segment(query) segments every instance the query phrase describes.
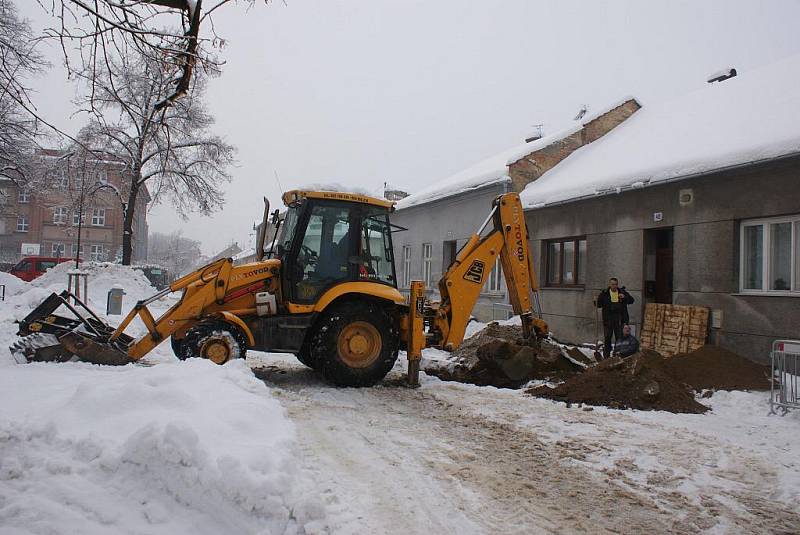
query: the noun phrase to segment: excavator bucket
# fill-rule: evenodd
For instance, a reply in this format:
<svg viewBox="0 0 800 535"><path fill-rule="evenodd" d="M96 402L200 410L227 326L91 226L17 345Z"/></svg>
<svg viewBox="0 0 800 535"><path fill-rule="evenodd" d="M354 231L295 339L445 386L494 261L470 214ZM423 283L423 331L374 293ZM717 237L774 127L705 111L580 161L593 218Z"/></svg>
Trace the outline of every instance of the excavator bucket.
<svg viewBox="0 0 800 535"><path fill-rule="evenodd" d="M112 342L110 337L114 329L88 308L83 302L70 292L64 291L59 294L54 293L49 296L27 316L19 322L18 340L9 348L17 363L40 362L65 362L71 360L80 360L96 364L111 365L122 365L132 362L126 352L127 347L134 339L124 334ZM70 312L71 316L60 315L55 313L62 306Z"/></svg>

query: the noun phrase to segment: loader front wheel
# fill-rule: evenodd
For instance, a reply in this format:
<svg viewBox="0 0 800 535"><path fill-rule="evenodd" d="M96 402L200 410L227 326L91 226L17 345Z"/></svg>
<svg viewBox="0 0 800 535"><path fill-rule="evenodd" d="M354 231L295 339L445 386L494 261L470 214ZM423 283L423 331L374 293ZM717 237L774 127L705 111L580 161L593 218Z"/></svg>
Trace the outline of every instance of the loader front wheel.
<svg viewBox="0 0 800 535"><path fill-rule="evenodd" d="M315 368L321 372L326 379L340 386L359 387L373 385L382 379L393 367L398 355L399 333L392 319L383 306L370 302L349 302L325 313L318 323L310 345L310 356Z"/></svg>
<svg viewBox="0 0 800 535"><path fill-rule="evenodd" d="M202 322L188 330L185 337L178 344L178 349L183 359L190 358L205 358L217 364L222 364L236 358L246 358L247 341L244 335L238 328L222 321Z"/></svg>

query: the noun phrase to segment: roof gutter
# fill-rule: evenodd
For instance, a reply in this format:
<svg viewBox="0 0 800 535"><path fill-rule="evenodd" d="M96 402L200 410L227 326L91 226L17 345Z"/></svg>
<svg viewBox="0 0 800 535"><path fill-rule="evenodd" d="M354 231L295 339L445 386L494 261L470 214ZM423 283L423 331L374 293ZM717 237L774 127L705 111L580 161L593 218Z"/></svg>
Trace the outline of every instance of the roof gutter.
<svg viewBox="0 0 800 535"><path fill-rule="evenodd" d="M711 170L694 173L657 181L653 182L649 179L646 181L640 180L627 185L605 191L596 192L590 195L584 195L577 197L540 205L524 207L523 211L530 211L568 204L585 200L592 199L613 194L620 194L627 191L643 189L648 187L668 184L703 176L741 169L747 167L769 163L773 163L798 157L800 157L800 151L795 151L784 155L745 162L717 168ZM633 184L641 184L641 186L636 186Z"/></svg>

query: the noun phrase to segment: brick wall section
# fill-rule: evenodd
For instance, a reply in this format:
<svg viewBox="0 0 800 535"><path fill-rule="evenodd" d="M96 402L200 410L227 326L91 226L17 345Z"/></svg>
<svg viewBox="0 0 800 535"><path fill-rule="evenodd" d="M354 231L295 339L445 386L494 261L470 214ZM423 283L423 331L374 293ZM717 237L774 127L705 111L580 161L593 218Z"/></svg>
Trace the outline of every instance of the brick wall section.
<svg viewBox="0 0 800 535"><path fill-rule="evenodd" d="M598 139L626 120L641 107L635 99L629 99L616 107L604 113L587 123L578 131L547 146L529 154L509 165L509 175L511 179L513 191L521 192L527 185L537 179L579 148Z"/></svg>

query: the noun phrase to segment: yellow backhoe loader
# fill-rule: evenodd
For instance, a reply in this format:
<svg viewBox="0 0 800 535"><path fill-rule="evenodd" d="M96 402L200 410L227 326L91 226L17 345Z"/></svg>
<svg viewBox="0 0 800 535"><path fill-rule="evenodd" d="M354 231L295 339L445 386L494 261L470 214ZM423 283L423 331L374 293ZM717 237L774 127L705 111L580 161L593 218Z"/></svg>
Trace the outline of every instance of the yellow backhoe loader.
<svg viewBox="0 0 800 535"><path fill-rule="evenodd" d="M423 283L413 280L408 299L398 291L392 243L391 202L353 193L294 190L282 195L287 209L282 221L272 213L272 223L278 226L272 245L265 249L265 236L270 216L267 200L258 239L256 261L236 266L230 258L221 259L173 282L168 288L136 304L117 328L110 326L72 294L65 292L51 295L19 324L20 339L10 349L18 361L65 361L75 358L96 364L121 365L140 360L168 337L177 358L203 357L219 364L245 356L247 350L294 353L302 363L320 372L333 383L346 386L366 386L381 380L392 369L400 349L408 350L410 381L415 382L421 350L426 346L453 350L462 342L474 305L499 255L514 312L521 316L524 336L546 335L548 330L538 306L538 291L521 203L516 192L497 196L486 221L461 249L438 283L440 302L427 302ZM179 301L156 319L147 306L172 292L182 292ZM124 332L138 315L148 331L136 340ZM62 307L72 312L68 315L55 314Z"/></svg>

